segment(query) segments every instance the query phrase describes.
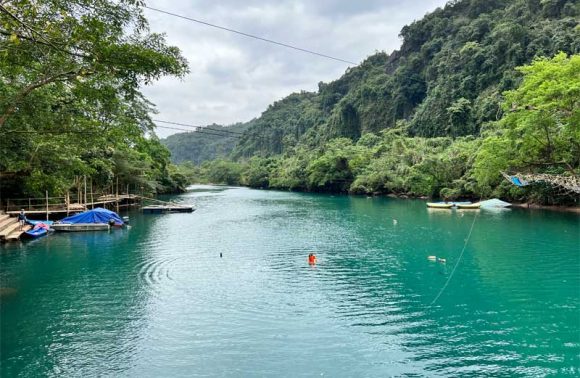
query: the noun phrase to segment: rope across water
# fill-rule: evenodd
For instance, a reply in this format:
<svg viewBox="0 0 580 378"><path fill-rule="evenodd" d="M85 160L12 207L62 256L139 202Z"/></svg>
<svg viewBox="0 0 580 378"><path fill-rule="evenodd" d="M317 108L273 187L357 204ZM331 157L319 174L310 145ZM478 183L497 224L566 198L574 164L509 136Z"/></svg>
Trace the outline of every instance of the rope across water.
<svg viewBox="0 0 580 378"><path fill-rule="evenodd" d="M429 307L433 306L442 294L448 285L454 274L463 256L466 249L466 247L470 239L478 214L476 213L475 215L468 234L464 244L463 248L457 261L452 271L447 280L437 295L429 305Z"/></svg>

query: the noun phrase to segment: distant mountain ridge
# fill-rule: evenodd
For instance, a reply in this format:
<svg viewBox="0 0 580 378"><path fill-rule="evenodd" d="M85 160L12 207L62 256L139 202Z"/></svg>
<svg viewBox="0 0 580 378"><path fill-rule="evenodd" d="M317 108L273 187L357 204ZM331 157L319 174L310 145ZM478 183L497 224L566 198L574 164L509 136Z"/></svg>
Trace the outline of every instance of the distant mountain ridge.
<svg viewBox="0 0 580 378"><path fill-rule="evenodd" d="M171 151L171 161L177 164L189 161L197 165L203 162L230 155L234 148L241 134L245 131L252 125L252 121L245 123L240 123L229 126L225 126L214 124L207 126L203 132L196 132L194 131L174 134L160 141Z"/></svg>

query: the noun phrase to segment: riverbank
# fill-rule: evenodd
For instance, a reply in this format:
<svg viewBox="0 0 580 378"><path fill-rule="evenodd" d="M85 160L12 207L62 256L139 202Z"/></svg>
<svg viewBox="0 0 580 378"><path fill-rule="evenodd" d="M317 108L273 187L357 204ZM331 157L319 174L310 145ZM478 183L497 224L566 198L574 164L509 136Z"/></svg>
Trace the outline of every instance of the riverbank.
<svg viewBox="0 0 580 378"><path fill-rule="evenodd" d="M546 210L562 212L570 212L580 214L580 206L560 206L546 205L542 205L531 203L516 203L511 205L512 207L525 209L536 210Z"/></svg>
<svg viewBox="0 0 580 378"><path fill-rule="evenodd" d="M345 192L314 192L305 190L293 189L283 190L285 189L259 187L259 188L238 184L234 185L207 183L195 183L194 185L232 186L245 187L252 189L256 189L272 191L292 192L325 194L334 195L344 195L356 197L362 196L383 197L398 199L416 199L428 201L429 200L439 200L432 197L424 196L416 196L408 194L382 193L377 192L370 194L356 194ZM580 214L580 206L569 206L563 205L559 206L553 205L542 205L529 202L521 203L513 203L506 199L498 198L504 201L511 203L511 207L516 208L536 210L545 210L561 212L568 212ZM468 200L474 202L482 201L485 199L461 198L461 200Z"/></svg>

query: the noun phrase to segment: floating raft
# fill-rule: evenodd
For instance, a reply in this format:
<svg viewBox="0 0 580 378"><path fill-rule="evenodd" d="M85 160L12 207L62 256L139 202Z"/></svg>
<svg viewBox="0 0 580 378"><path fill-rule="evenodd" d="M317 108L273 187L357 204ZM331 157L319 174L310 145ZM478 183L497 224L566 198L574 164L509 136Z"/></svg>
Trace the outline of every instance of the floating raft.
<svg viewBox="0 0 580 378"><path fill-rule="evenodd" d="M142 208L143 213L158 214L165 213L190 213L194 211L194 208L190 206L174 205L149 205Z"/></svg>
<svg viewBox="0 0 580 378"><path fill-rule="evenodd" d="M74 224L64 223L59 224L54 224L50 227L57 231L69 232L94 231L108 231L110 228L109 224L101 223L78 223Z"/></svg>

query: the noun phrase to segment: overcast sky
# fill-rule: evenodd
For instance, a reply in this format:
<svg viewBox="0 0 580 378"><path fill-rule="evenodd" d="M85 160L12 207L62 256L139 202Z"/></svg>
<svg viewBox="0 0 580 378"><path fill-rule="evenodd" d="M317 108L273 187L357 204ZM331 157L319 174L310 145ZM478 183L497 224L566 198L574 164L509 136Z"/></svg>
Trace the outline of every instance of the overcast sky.
<svg viewBox="0 0 580 378"><path fill-rule="evenodd" d="M155 118L177 122L201 125L216 123L226 125L258 117L273 102L299 90L315 91L320 80L326 82L339 78L350 65L281 47L145 9L152 31L166 33L169 44L178 46L189 63L191 72L183 79L164 78L142 89L147 97L156 104L159 113ZM376 51L390 52L400 46L399 31L403 26L445 4L446 0L278 0L274 1L256 0L193 0L189 1L147 0L147 6L168 11L344 59L348 61L359 62ZM157 133L162 137L177 132L158 128Z"/></svg>

